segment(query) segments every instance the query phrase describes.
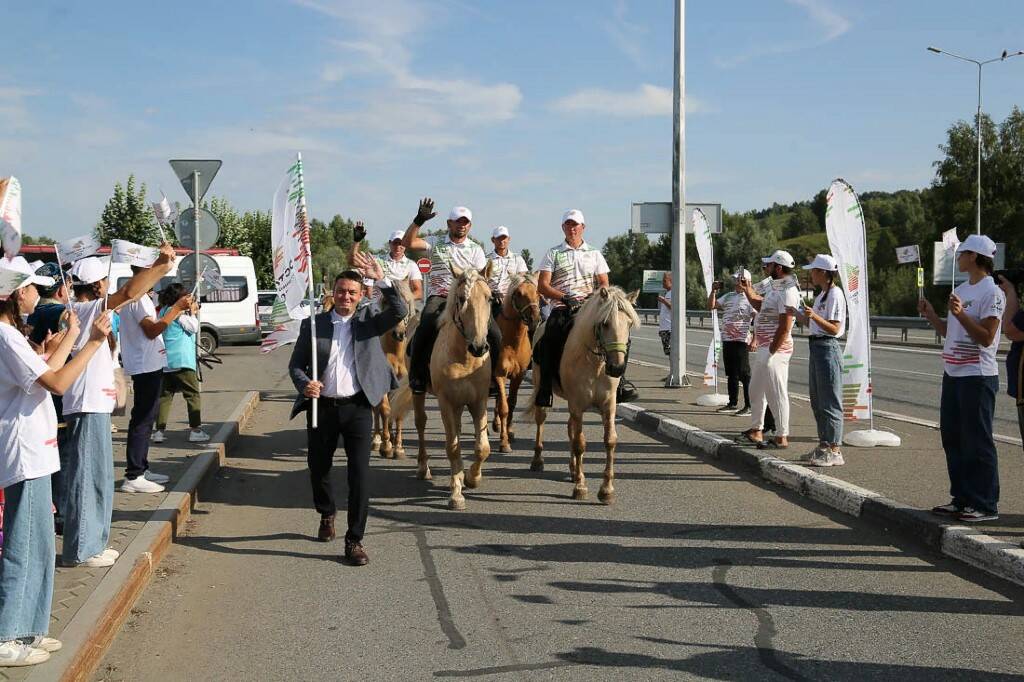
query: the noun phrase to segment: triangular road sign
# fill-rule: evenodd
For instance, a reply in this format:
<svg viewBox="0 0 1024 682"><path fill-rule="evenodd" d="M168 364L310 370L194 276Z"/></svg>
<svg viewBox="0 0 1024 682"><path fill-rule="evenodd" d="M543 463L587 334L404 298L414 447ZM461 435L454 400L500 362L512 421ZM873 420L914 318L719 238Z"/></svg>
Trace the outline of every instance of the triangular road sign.
<svg viewBox="0 0 1024 682"><path fill-rule="evenodd" d="M222 160L169 160L170 165L190 198L196 206L201 202L222 164ZM199 171L199 198L193 196L193 171Z"/></svg>

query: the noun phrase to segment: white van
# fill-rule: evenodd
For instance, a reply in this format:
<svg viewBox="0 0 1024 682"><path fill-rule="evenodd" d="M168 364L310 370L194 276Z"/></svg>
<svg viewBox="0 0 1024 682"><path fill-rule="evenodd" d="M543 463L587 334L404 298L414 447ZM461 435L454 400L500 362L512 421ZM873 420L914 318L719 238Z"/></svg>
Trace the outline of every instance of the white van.
<svg viewBox="0 0 1024 682"><path fill-rule="evenodd" d="M208 252L216 262L227 287L223 290L207 291L208 287L204 286L201 300L200 319L201 330L199 342L205 351L212 352L223 343L258 343L261 339L259 318L257 308L257 284L253 262L250 257L226 254L235 252L227 249ZM118 290L132 275L130 267L122 263L114 263L111 268L111 290ZM177 281L177 267L183 256L179 255L170 274L162 279L155 287L157 292L170 283Z"/></svg>

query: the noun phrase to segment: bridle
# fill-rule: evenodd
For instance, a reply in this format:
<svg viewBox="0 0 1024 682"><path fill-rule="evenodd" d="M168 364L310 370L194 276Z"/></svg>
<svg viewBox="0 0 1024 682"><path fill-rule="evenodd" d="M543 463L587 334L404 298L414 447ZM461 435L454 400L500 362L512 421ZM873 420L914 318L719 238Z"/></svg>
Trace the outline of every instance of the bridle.
<svg viewBox="0 0 1024 682"><path fill-rule="evenodd" d="M453 322L456 328L460 333L466 343L471 354L475 357L482 357L489 352L489 344L485 341L482 347L482 351L478 356L472 349L473 345L466 333L463 321L461 315L463 311L468 305L468 298L453 311L452 316ZM476 283L464 282L471 287ZM457 293L456 298L457 303L460 297Z"/></svg>
<svg viewBox="0 0 1024 682"><path fill-rule="evenodd" d="M518 306L515 303L515 292L512 295L511 307L518 313L519 320L529 327L531 320L527 313L532 309L536 307L539 318L540 314L540 308L539 303L527 301L524 305ZM498 314L504 319L514 322L517 318L506 316L503 305Z"/></svg>

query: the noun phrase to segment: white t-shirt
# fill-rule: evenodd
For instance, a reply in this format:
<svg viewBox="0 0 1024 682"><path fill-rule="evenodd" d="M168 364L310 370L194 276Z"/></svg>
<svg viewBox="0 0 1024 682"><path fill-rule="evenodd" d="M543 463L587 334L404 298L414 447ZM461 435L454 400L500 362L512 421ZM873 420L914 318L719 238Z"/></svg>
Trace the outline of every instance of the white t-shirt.
<svg viewBox="0 0 1024 682"><path fill-rule="evenodd" d="M114 361L108 344L104 343L94 354L81 374L63 395L63 412L65 416L78 413L112 413L116 402L116 387L114 377ZM99 314L104 314L104 299L71 304L74 311L79 318L81 331L72 352L80 350L88 341L92 325ZM124 323L122 319L122 332Z"/></svg>
<svg viewBox="0 0 1024 682"><path fill-rule="evenodd" d="M660 300L658 301L659 313L659 331L671 331L672 325L672 312L670 307ZM663 293L663 297L674 303L675 302L674 290Z"/></svg>
<svg viewBox="0 0 1024 682"><path fill-rule="evenodd" d="M427 238L427 252L431 266L427 276L426 293L427 297L437 295L446 297L453 279L451 267L454 266L464 270L472 268L482 271L486 266L486 257L481 246L467 237L462 243L457 244L452 242L447 234L442 236L432 236Z"/></svg>
<svg viewBox="0 0 1024 682"><path fill-rule="evenodd" d="M376 259L381 266L385 276L393 283L405 280L414 281L422 281L423 276L415 262L404 256L399 260L394 260L388 255L384 257ZM379 304L382 299L380 287L376 281L371 292L371 301L375 304Z"/></svg>
<svg viewBox="0 0 1024 682"><path fill-rule="evenodd" d="M997 376L999 372L996 357L996 353L999 343L1000 327L997 327L995 338L990 346L982 347L973 340L956 317L949 315L947 321L947 332L942 353L945 373L953 377L974 376ZM1005 295L990 276L986 276L976 284L964 283L955 288L954 293L959 297L968 316L977 322L993 316L1001 321L1002 315L1005 308Z"/></svg>
<svg viewBox="0 0 1024 682"><path fill-rule="evenodd" d="M839 327L836 334L830 334L825 331L813 320L809 322L809 335L814 336L833 336L837 338L842 337L845 332L846 312L846 303L845 298L840 287L833 285L825 292L820 293L814 300L813 309L815 313L823 319L829 321L838 321Z"/></svg>
<svg viewBox="0 0 1024 682"><path fill-rule="evenodd" d="M520 255L509 250L504 257L492 251L487 257L492 263L492 269L491 276L488 280L488 284L493 292L497 292L503 295L507 292L513 276L520 274L527 273L528 269L524 260Z"/></svg>
<svg viewBox="0 0 1024 682"><path fill-rule="evenodd" d="M723 313L722 341L747 343L755 311L744 293L728 292L717 298L717 303Z"/></svg>
<svg viewBox="0 0 1024 682"><path fill-rule="evenodd" d="M768 348L773 340L780 321L780 316L788 312L787 308L797 308L799 304L799 296L795 281L792 277L774 281L763 301L756 321L755 338L758 347ZM776 352L783 354L791 354L793 350L793 341L790 334Z"/></svg>
<svg viewBox="0 0 1024 682"><path fill-rule="evenodd" d="M0 322L0 488L54 473L60 469L57 445L57 419L53 403L47 390L35 382L50 369L48 365L33 350L23 335L14 326Z"/></svg>
<svg viewBox="0 0 1024 682"><path fill-rule="evenodd" d="M150 318L153 322L157 322L157 310L148 295L123 307L120 311L121 320L120 325L121 356L125 373L130 376L138 374L159 371L166 367L166 354L165 345L162 335L150 340L146 335L140 323L143 319Z"/></svg>
<svg viewBox="0 0 1024 682"><path fill-rule="evenodd" d="M565 241L547 251L539 266L539 271L551 273L551 287L565 294L585 298L593 292L595 279L598 275L607 274L610 270L602 253L584 242L577 248L573 248ZM552 307L560 307L565 305L560 301L552 301Z"/></svg>

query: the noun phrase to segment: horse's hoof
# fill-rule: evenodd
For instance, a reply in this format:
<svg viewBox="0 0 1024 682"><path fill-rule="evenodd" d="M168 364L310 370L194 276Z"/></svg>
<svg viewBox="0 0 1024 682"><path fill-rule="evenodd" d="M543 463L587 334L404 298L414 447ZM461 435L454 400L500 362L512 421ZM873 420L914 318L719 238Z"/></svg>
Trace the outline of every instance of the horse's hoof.
<svg viewBox="0 0 1024 682"><path fill-rule="evenodd" d="M461 511L466 509L466 503L464 498L457 499L451 498L448 503L449 510L457 511Z"/></svg>
<svg viewBox="0 0 1024 682"><path fill-rule="evenodd" d="M511 445L507 443L502 443L499 448L500 453L509 454L513 452Z"/></svg>
<svg viewBox="0 0 1024 682"><path fill-rule="evenodd" d="M399 448L394 450L394 457L397 459L406 459L406 453L404 448Z"/></svg>
<svg viewBox="0 0 1024 682"><path fill-rule="evenodd" d="M381 447L382 442L380 436L374 436L371 442L371 450L377 449Z"/></svg>
<svg viewBox="0 0 1024 682"><path fill-rule="evenodd" d="M464 481L465 487L473 489L478 488L482 475L474 478L467 476Z"/></svg>
<svg viewBox="0 0 1024 682"><path fill-rule="evenodd" d="M572 499L577 500L586 500L589 492L587 488L577 488L573 488Z"/></svg>
<svg viewBox="0 0 1024 682"><path fill-rule="evenodd" d="M428 467L427 469L417 470L417 478L420 480L432 480L432 476L431 472Z"/></svg>
<svg viewBox="0 0 1024 682"><path fill-rule="evenodd" d="M531 461L530 470L534 472L544 472L544 464L543 460L535 459Z"/></svg>
<svg viewBox="0 0 1024 682"><path fill-rule="evenodd" d="M386 459L389 459L393 457L393 448L387 447L382 446L380 450L381 456Z"/></svg>
<svg viewBox="0 0 1024 682"><path fill-rule="evenodd" d="M614 503L615 499L615 491L609 492L602 490L598 494L598 498L600 502L606 505L610 505Z"/></svg>

